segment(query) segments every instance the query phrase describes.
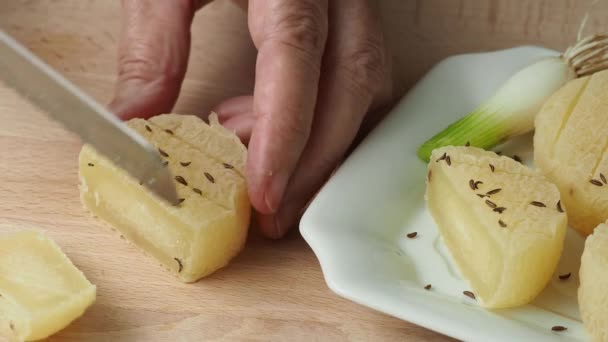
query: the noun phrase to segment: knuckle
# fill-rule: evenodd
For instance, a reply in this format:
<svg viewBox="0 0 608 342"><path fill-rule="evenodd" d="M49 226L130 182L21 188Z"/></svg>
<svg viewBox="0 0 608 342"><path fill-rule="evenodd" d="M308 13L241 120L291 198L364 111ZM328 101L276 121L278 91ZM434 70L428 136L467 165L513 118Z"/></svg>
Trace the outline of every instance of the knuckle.
<svg viewBox="0 0 608 342"><path fill-rule="evenodd" d="M132 55L121 56L118 65L118 79L124 81L138 81L144 83L153 83L151 82L166 84L170 84L181 81L182 73L179 69L162 63L152 58L148 58L144 56Z"/></svg>
<svg viewBox="0 0 608 342"><path fill-rule="evenodd" d="M371 38L357 45L357 47L346 53L341 57L340 68L343 72L351 88L349 90L360 96L375 96L376 92L380 91L387 76L386 55L383 43L381 39Z"/></svg>
<svg viewBox="0 0 608 342"><path fill-rule="evenodd" d="M121 59L119 63L118 75L120 79L135 80L150 81L154 79L157 73L157 69L154 64L150 61L142 58L127 57Z"/></svg>
<svg viewBox="0 0 608 342"><path fill-rule="evenodd" d="M283 14L277 17L271 37L281 43L304 52L308 54L316 52L320 55L326 41L328 28L327 17L322 6L315 1L300 1L296 2L285 2L280 10L276 11Z"/></svg>

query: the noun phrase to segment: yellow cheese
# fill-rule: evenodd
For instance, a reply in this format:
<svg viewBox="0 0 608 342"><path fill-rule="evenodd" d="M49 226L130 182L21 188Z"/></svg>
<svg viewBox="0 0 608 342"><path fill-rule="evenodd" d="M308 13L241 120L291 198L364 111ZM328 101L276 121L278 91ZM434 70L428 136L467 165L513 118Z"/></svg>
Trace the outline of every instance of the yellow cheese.
<svg viewBox="0 0 608 342"><path fill-rule="evenodd" d="M584 324L585 330L590 340L600 342L608 340L608 274L606 271L608 268L608 226L605 222L595 228L592 234L587 237L585 241L584 251L581 258L581 265L579 270L580 282L578 293L578 300L581 317Z"/></svg>
<svg viewBox="0 0 608 342"><path fill-rule="evenodd" d="M64 328L83 314L88 307L93 304L96 296L96 287L92 285L53 241L41 232L27 231L13 234L0 235L0 337L4 337L12 341L28 341L46 338Z"/></svg>
<svg viewBox="0 0 608 342"><path fill-rule="evenodd" d="M608 219L608 152L608 122L606 114L608 110L608 71L604 70L589 76L570 81L551 96L543 106L535 118L534 151L535 166L560 189L562 200L568 208L569 224L583 236L589 235L597 225Z"/></svg>
<svg viewBox="0 0 608 342"><path fill-rule="evenodd" d="M94 215L107 222L133 243L177 275L182 282L193 282L227 265L241 251L247 236L251 211L244 174L246 148L234 134L221 126L217 121L216 115L212 112L209 125L197 117L189 115L165 114L147 120L133 119L126 124L146 139L158 149L175 179L175 185L178 195L183 201L178 205L171 205L158 199L135 179L87 145L83 146L79 159L80 189L82 202Z"/></svg>
<svg viewBox="0 0 608 342"><path fill-rule="evenodd" d="M549 281L560 259L567 227L567 216L560 202L560 194L557 188L541 175L510 158L474 147L453 147L449 146L434 150L428 168L426 199L429 210L455 262L482 306L488 308L505 308L519 306L530 302L543 290Z"/></svg>

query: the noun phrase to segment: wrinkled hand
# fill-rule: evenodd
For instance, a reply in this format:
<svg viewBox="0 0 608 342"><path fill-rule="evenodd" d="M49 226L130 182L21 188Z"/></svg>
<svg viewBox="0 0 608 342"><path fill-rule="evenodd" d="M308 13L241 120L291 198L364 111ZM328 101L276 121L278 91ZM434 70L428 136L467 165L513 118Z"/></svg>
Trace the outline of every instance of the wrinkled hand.
<svg viewBox="0 0 608 342"><path fill-rule="evenodd" d="M390 98L390 63L379 24L369 0L251 0L239 2L247 9L250 33L258 52L253 96L245 96L229 99L215 108L223 124L237 133L248 146L247 179L251 202L258 213L258 222L264 234L272 238L280 238L297 222L303 209L342 159L355 138L367 113ZM195 11L209 1L181 0L164 1L148 0L123 0L124 18L119 54L118 80L115 97L110 106L121 118L144 117L170 112L177 99L187 66L190 46L190 28Z"/></svg>

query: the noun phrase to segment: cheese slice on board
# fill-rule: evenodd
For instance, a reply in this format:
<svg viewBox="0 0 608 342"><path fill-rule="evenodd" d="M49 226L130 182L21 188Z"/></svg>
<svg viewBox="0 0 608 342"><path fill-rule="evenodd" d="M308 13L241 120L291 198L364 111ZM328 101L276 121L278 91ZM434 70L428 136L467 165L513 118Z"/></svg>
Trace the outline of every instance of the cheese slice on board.
<svg viewBox="0 0 608 342"><path fill-rule="evenodd" d="M91 284L82 272L76 268L70 260L53 241L42 232L26 231L17 233L0 235L0 336L12 341L29 341L43 339L61 330L83 314L96 299L96 286Z"/></svg>

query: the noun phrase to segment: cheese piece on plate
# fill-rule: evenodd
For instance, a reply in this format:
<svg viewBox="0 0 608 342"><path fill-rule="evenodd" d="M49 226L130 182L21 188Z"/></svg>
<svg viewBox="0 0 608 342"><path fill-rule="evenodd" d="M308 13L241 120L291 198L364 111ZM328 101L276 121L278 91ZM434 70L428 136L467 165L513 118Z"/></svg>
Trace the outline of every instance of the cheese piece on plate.
<svg viewBox="0 0 608 342"><path fill-rule="evenodd" d="M182 282L194 282L227 265L241 250L246 240L251 214L251 208L244 176L246 148L234 133L229 131L219 124L213 112L209 118L210 124L193 115L165 114L148 119L132 119L126 124L158 149L175 179L175 186L181 203L173 205L159 199L129 174L98 153L90 145L84 145L79 156L79 170L81 199L87 209L102 220L107 222L124 236L175 274Z"/></svg>
<svg viewBox="0 0 608 342"><path fill-rule="evenodd" d="M596 226L608 219L608 137L608 97L608 71L603 71L569 82L552 95L543 106L535 118L534 149L535 166L551 181L557 185L561 192L562 201L568 208L569 224L583 236L590 234Z"/></svg>
<svg viewBox="0 0 608 342"><path fill-rule="evenodd" d="M449 146L434 150L428 168L426 198L428 208L438 227L440 233L458 268L471 287L481 306L488 308L505 308L519 306L530 302L542 291L550 280L561 256L567 225L567 216L560 202L560 194L556 186L547 181L543 176L513 159L474 147L455 147Z"/></svg>
<svg viewBox="0 0 608 342"><path fill-rule="evenodd" d="M27 341L43 339L63 329L83 314L88 307L95 301L96 289L52 240L43 233L34 231L26 231L17 233L0 235L0 337L4 337L12 341Z"/></svg>
<svg viewBox="0 0 608 342"><path fill-rule="evenodd" d="M608 341L608 271L608 229L608 225L604 223L596 227L592 234L586 238L584 250L581 259L581 265L579 270L580 282L578 293L578 299L581 316L586 332L592 341Z"/></svg>

